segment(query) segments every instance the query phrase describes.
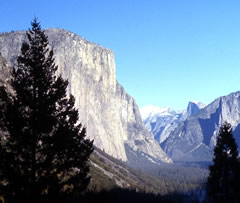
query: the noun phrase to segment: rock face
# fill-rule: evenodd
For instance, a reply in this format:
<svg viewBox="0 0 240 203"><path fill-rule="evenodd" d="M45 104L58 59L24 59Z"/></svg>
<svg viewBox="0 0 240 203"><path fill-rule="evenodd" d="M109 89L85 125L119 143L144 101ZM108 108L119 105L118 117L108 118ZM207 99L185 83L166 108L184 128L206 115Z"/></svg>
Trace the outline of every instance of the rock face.
<svg viewBox="0 0 240 203"><path fill-rule="evenodd" d="M142 108L141 107L140 111L144 121L144 123L149 132L151 132L155 140L159 142L159 144L160 144L166 140L171 132L175 129L182 120L182 112L178 111L175 111L169 108L162 108L154 106L147 106Z"/></svg>
<svg viewBox="0 0 240 203"><path fill-rule="evenodd" d="M8 66L7 67L7 63L6 60L1 56L1 52L0 54L0 85L2 85L6 84L8 78L9 78L10 74L9 70L10 72L10 70Z"/></svg>
<svg viewBox="0 0 240 203"><path fill-rule="evenodd" d="M132 153L139 154L143 154L153 158L158 161L171 162L171 161L162 150L158 144L150 135L144 126L137 106L133 98L127 94L121 86L116 80L116 76L114 56L112 51L90 42L68 31L57 29L47 29L45 32L48 37L50 46L54 48L55 62L59 66L58 73L69 81L68 92L73 94L76 99L76 106L79 110L80 116L80 120L87 128L87 133L90 138L94 140L95 145L109 154L121 160L131 162L131 156L127 156L126 149L130 148ZM20 51L21 44L26 38L25 32L13 32L0 35L0 53L12 67L13 66Z"/></svg>
<svg viewBox="0 0 240 203"><path fill-rule="evenodd" d="M185 119L195 114L201 109L205 107L205 105L200 102L198 102L190 101L188 105L186 113L186 117Z"/></svg>
<svg viewBox="0 0 240 203"><path fill-rule="evenodd" d="M157 140L160 144L162 143L169 137L170 133L176 129L180 123L184 121L191 116L197 113L200 109L204 107L205 105L200 102L189 102L187 109L182 111L177 111L173 110L170 108L162 108L154 106L147 106L140 109L141 114L143 118L145 126L153 135L156 141Z"/></svg>
<svg viewBox="0 0 240 203"><path fill-rule="evenodd" d="M229 122L233 128L233 133L237 143L240 147L240 92L236 92L227 96L221 97L217 99L210 104L204 108L200 110L195 114L183 122L181 122L175 130L171 132L168 138L161 145L166 153L175 161L188 161L193 162L208 161L212 161L212 155L213 149L216 143L216 138L218 134L221 124L225 121Z"/></svg>

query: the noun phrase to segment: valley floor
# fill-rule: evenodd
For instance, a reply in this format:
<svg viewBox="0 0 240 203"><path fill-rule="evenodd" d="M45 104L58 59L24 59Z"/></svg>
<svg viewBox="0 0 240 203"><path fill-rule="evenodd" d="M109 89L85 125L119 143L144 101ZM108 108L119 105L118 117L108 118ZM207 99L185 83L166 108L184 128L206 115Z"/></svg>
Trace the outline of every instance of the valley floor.
<svg viewBox="0 0 240 203"><path fill-rule="evenodd" d="M87 193L83 196L79 197L79 199L75 201L77 202L92 203L92 202L105 203L155 203L163 202L176 203L197 202L201 202L196 198L192 197L190 197L188 195L180 194L174 194L164 195L164 196L148 193L141 192L137 192L133 190L123 189L121 189L117 188L119 189L115 189L108 191L103 191L96 193L93 192Z"/></svg>
<svg viewBox="0 0 240 203"><path fill-rule="evenodd" d="M203 202L204 196L204 187L208 174L207 166L201 167L197 164L185 165L182 163L174 164L152 165L148 165L144 168L138 169L132 169L122 162L111 157L97 148L91 158L91 174L92 178L87 193L83 196L81 196L81 202L87 203L90 202L124 202L124 203L137 201L138 202L194 202Z"/></svg>

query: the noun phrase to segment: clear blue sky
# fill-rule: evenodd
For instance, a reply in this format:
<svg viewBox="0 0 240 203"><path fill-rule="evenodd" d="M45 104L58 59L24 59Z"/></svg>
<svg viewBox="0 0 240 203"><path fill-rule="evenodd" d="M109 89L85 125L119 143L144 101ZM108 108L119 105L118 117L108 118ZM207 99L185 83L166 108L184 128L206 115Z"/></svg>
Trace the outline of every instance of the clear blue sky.
<svg viewBox="0 0 240 203"><path fill-rule="evenodd" d="M179 110L185 108L189 100L197 100L208 104L216 98L240 89L240 0L222 0L40 0L1 0L0 15L1 22L0 27L0 32L5 32L13 30L27 30L34 15L38 16L43 28L55 27L69 30L91 41L113 50L115 54L117 74L117 78L129 94L133 96L140 107L152 104L162 107L171 107Z"/></svg>

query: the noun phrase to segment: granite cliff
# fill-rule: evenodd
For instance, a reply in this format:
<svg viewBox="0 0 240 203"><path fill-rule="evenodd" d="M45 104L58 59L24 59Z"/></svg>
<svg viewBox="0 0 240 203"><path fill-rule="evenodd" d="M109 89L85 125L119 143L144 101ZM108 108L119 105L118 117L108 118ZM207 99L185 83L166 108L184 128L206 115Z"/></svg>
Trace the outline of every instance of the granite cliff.
<svg viewBox="0 0 240 203"><path fill-rule="evenodd" d="M142 156L146 159L155 162L171 162L159 145L151 136L144 126L137 106L134 99L126 93L122 86L116 81L116 73L114 57L114 53L110 50L90 42L68 31L60 29L47 29L45 31L49 40L49 46L53 48L55 56L55 62L58 66L58 74L60 74L69 81L68 92L73 94L76 99L76 106L79 110L80 116L80 120L87 128L87 133L90 138L94 140L95 145L110 155L121 160L131 162ZM20 51L21 44L26 38L25 32L20 31L0 34L0 49L1 57L5 67L13 66ZM8 77L6 75L2 78ZM9 71L3 71L6 73Z"/></svg>
<svg viewBox="0 0 240 203"><path fill-rule="evenodd" d="M240 92L236 92L230 94L226 96L221 97L215 100L204 108L197 111L198 112L188 118L183 122L180 123L177 128L172 131L169 136L161 145L167 154L175 161L193 162L210 161L212 160L213 150L216 144L216 140L219 130L219 129L223 122L228 121L232 126L233 130L233 134L239 147L240 145Z"/></svg>

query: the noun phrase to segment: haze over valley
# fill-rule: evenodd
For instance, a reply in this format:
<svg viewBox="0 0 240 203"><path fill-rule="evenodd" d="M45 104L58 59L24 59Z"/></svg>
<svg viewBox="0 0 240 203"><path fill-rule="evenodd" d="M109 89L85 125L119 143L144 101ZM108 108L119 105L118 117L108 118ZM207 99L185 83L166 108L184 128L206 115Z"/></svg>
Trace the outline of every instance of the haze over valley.
<svg viewBox="0 0 240 203"><path fill-rule="evenodd" d="M204 1L194 3L189 1L181 4L177 1L172 4L161 1L126 1L114 3L105 0L101 3L94 1L89 3L70 1L64 8L63 3L50 2L45 11L42 4L25 1L32 11L19 19L18 9L5 3L2 8L15 10L16 23L11 17L0 28L0 89L5 89L9 95L15 96L12 80L15 68L19 66L19 56L24 53L24 42L30 40L26 33L34 11L40 21L47 38L47 51L52 50L54 61L57 66L56 75L69 82L66 88L67 95L74 95L75 107L79 115L75 117L78 123L82 124L81 130L86 128L86 139L93 140L94 151L87 161L91 170L87 172L90 181L85 191L70 197L75 202L87 202L98 201L111 202L117 200L121 202L135 201L144 202L208 202L207 190L208 178L211 173L208 167L214 163L219 133L226 122L230 125L236 146L240 148L240 89L238 83L240 71L240 29L234 24L240 17L233 4L229 5ZM0 112L0 123L1 143L4 147L7 135L2 120L9 115ZM0 98L0 104L5 111L4 98ZM64 14L59 11L66 12L67 18L63 19ZM0 198L8 197L0 192ZM223 10L230 15L221 15ZM221 27L227 28L223 34ZM64 173L58 172L57 178ZM81 171L74 167L73 171ZM29 18L30 20L17 25ZM37 144L41 146L41 139ZM26 67L31 67L31 62ZM33 67L39 67L35 63Z"/></svg>

